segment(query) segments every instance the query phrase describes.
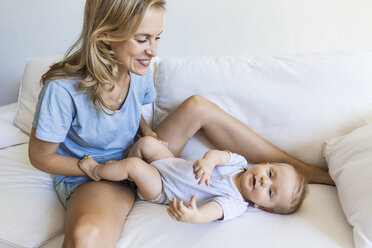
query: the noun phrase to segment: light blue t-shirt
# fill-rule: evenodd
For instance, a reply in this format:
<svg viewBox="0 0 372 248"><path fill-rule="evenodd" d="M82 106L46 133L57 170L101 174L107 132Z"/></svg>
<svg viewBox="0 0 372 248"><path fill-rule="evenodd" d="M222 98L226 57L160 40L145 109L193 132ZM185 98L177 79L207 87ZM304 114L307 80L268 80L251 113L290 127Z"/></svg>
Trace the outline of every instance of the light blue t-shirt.
<svg viewBox="0 0 372 248"><path fill-rule="evenodd" d="M44 86L40 94L33 121L33 127L37 129L35 135L38 139L50 142L59 143L58 153L81 159L88 152L99 164L108 160L115 160L122 159L123 152L127 147L131 145L138 129L141 116L141 109L142 105L153 102L156 96L151 70L146 75L142 76L130 73L130 84L127 97L122 107L111 116L97 110L91 100L89 95L78 92L75 87L78 81L73 79L58 79L50 82Z"/></svg>
<svg viewBox="0 0 372 248"><path fill-rule="evenodd" d="M206 186L205 183L198 185L199 179L195 179L195 176L193 172L193 165L196 160L186 160L179 158L167 158L151 162L154 167L156 167L161 175L163 186L163 192L170 201L173 197L179 200L183 200L184 204L188 205L192 195L196 195L196 202L198 206L202 205L210 201L214 201L218 202L223 210L224 216L223 221L230 220L244 213L247 209L249 204L243 198L234 182L234 177L239 173L251 166L247 162L245 158L237 154L230 152L230 160L225 166L216 166L212 172L210 180L210 186Z"/></svg>

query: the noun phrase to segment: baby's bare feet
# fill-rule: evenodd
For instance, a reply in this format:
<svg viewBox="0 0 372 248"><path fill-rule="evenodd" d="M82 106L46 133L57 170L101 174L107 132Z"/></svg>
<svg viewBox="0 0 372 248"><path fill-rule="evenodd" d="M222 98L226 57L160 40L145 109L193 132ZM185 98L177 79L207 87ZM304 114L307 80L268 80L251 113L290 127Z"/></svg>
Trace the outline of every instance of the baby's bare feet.
<svg viewBox="0 0 372 248"><path fill-rule="evenodd" d="M88 154L86 154L79 162L79 166L83 172L87 174L89 177L95 181L100 181L101 179L100 177L96 175L95 170L96 166L101 166Z"/></svg>

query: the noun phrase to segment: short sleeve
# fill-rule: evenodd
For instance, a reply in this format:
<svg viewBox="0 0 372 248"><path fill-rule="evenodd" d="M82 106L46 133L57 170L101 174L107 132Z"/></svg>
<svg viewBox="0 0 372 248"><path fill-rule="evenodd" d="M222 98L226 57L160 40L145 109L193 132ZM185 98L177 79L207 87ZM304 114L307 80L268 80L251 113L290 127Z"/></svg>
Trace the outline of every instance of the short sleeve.
<svg viewBox="0 0 372 248"><path fill-rule="evenodd" d="M64 141L67 134L70 128L75 112L74 104L71 96L67 89L62 86L58 81L52 81L44 86L39 96L32 125L36 130L35 136L39 139L50 142L60 143Z"/></svg>
<svg viewBox="0 0 372 248"><path fill-rule="evenodd" d="M156 91L154 86L153 77L153 73L151 69L150 68L147 74L146 83L146 89L143 101L142 100L142 105L145 105L151 103L155 100L156 96Z"/></svg>
<svg viewBox="0 0 372 248"><path fill-rule="evenodd" d="M247 169L248 163L244 157L238 154L227 151L230 155L230 159L228 163L225 165L230 166L240 166Z"/></svg>
<svg viewBox="0 0 372 248"><path fill-rule="evenodd" d="M222 222L230 220L235 218L241 215L246 211L248 207L248 203L243 201L238 200L231 197L216 197L211 200L215 201L220 204L221 207L223 211L223 219L216 221Z"/></svg>

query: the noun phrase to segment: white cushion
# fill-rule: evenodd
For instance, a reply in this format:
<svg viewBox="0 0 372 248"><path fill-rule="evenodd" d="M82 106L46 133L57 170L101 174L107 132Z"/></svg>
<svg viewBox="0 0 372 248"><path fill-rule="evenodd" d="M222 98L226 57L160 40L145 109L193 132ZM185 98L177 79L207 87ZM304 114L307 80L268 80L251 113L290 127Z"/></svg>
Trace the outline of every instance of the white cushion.
<svg viewBox="0 0 372 248"><path fill-rule="evenodd" d="M322 156L322 146L324 141L332 137L342 135L358 127L372 122L372 51L356 53L340 53L276 56L248 57L216 57L166 58L160 60L155 84L158 95L155 103L154 124L158 125L163 118L185 99L194 94L202 95L216 103L222 108L240 120L275 145L297 158L325 169L327 164ZM204 143L199 145L187 146L184 152L185 156L200 157L205 150Z"/></svg>
<svg viewBox="0 0 372 248"><path fill-rule="evenodd" d="M28 144L24 144L0 150L0 190L1 194L0 215L0 247L7 245L10 247L38 247L46 241L62 233L64 221L64 209L54 189L52 177L48 174L37 170L30 163L28 157Z"/></svg>
<svg viewBox="0 0 372 248"><path fill-rule="evenodd" d="M2 149L11 146L28 142L28 136L22 132L19 128L16 127L11 123L1 118L0 119L0 149Z"/></svg>
<svg viewBox="0 0 372 248"><path fill-rule="evenodd" d="M27 63L25 67L20 88L18 100L17 111L14 121L14 124L21 129L24 133L30 134L32 126L33 117L37 102L39 93L41 89L40 81L41 77L49 68L52 64L58 62L61 58L61 56L52 56L50 57L44 57L30 58Z"/></svg>
<svg viewBox="0 0 372 248"><path fill-rule="evenodd" d="M371 178L372 174L372 125L368 125L363 127L359 128L344 136L335 138L328 140L324 148L324 154L329 166L329 173L336 184L338 193L343 210L349 222L353 227L355 247L372 247L372 196L371 192L372 186L372 182Z"/></svg>

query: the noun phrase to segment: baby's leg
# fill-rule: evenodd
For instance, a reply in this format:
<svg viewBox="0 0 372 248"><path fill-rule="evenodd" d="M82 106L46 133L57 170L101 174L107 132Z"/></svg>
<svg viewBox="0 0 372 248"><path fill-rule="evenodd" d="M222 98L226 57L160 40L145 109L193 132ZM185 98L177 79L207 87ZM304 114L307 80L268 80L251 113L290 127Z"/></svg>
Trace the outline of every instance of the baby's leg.
<svg viewBox="0 0 372 248"><path fill-rule="evenodd" d="M101 178L96 175L95 172L96 168L103 165L98 164L89 154L86 154L84 158L79 161L79 166L83 172L87 174L90 178L96 181L99 181Z"/></svg>
<svg viewBox="0 0 372 248"><path fill-rule="evenodd" d="M162 189L162 184L161 177L157 169L147 163L141 159L134 157L129 158L118 161L111 162L102 166L96 167L95 172L96 175L103 179L114 181L118 181L126 179L129 179L135 182L143 196L150 200L154 199L161 193Z"/></svg>
<svg viewBox="0 0 372 248"><path fill-rule="evenodd" d="M114 161L104 164L98 164L91 156L87 155L79 164L80 168L90 177L94 180L99 181L97 180L103 179L113 181L119 181L127 179L131 179L135 182L143 196L151 200L155 199L162 191L162 184L161 177L159 173L156 168L148 164L142 160L134 157L125 159L118 161Z"/></svg>
<svg viewBox="0 0 372 248"><path fill-rule="evenodd" d="M129 157L137 157L143 159L147 162L150 163L153 161L158 160L164 158L170 158L174 157L173 153L165 146L158 140L155 138L150 136L146 136L141 138L135 143L128 156Z"/></svg>

